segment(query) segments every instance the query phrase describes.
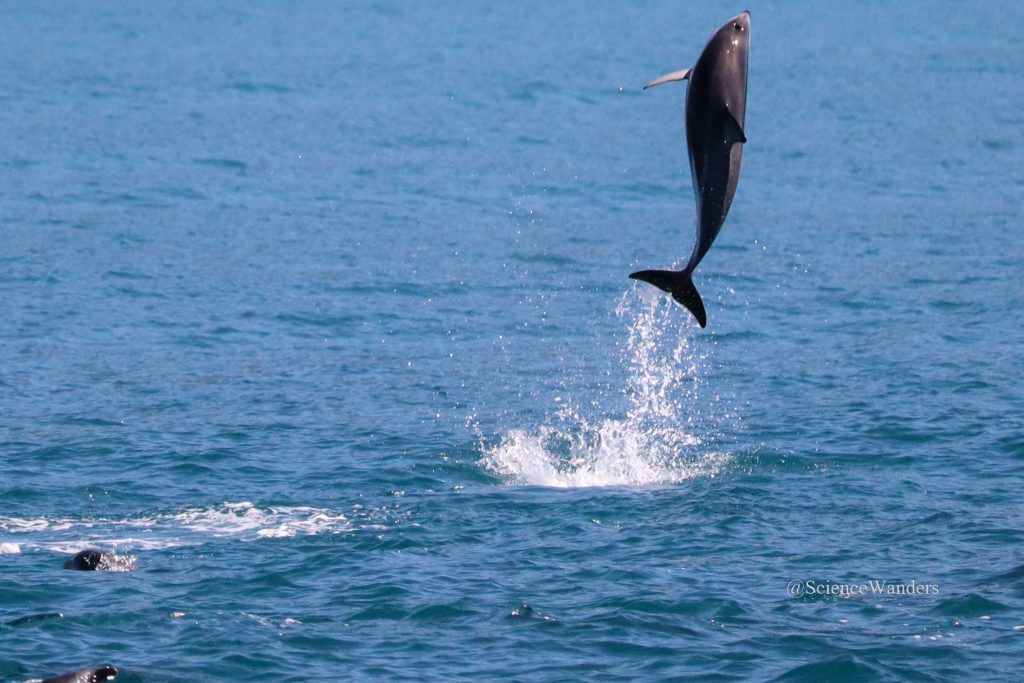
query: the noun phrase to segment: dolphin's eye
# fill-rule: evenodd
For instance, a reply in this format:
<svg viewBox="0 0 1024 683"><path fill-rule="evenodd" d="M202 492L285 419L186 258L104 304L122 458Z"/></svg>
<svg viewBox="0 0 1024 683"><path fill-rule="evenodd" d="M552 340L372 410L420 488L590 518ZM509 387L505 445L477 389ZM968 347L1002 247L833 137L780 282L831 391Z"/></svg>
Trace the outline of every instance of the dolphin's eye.
<svg viewBox="0 0 1024 683"><path fill-rule="evenodd" d="M741 31L743 31L744 30L742 26L739 23L735 22L734 23L734 29Z"/></svg>

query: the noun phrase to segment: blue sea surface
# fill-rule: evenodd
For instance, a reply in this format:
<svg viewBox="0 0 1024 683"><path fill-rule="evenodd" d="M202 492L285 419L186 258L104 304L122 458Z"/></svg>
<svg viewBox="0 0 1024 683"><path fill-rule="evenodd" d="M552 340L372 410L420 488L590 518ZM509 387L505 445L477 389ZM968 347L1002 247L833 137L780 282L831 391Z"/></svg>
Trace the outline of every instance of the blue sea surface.
<svg viewBox="0 0 1024 683"><path fill-rule="evenodd" d="M845 3L393 2L6 3L0 13L0 671L0 681L24 681L109 662L129 681L328 680L1007 680L1019 676L1024 630L1024 3L932 1ZM640 90L650 78L691 65L716 27L749 7L752 33L743 171L730 216L694 279L709 311L706 330L663 293L626 275L685 261L694 243L694 206L682 119L685 83ZM133 560L135 571L65 572L64 559L90 546Z"/></svg>

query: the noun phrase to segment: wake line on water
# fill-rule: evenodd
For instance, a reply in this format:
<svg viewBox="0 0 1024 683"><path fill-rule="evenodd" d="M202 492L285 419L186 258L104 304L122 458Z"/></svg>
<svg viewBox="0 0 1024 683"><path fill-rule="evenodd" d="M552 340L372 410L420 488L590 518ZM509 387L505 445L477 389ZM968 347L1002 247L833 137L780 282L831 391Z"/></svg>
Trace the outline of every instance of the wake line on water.
<svg viewBox="0 0 1024 683"><path fill-rule="evenodd" d="M186 508L181 511L125 518L96 518L46 517L30 519L0 516L0 531L11 540L0 545L0 554L19 553L23 548L71 554L90 546L107 549L156 550L203 543L213 538L235 538L248 541L263 539L352 532L356 530L381 528L373 513L356 506L348 515L321 508L302 506L275 506L261 507L245 501L236 503L228 502L216 506Z"/></svg>
<svg viewBox="0 0 1024 683"><path fill-rule="evenodd" d="M648 288L633 288L622 296L614 313L628 325L628 337L621 357L628 370L623 393L628 404L623 417L589 418L571 401L560 406L554 414L557 425L545 425L536 430L510 429L491 445L481 435L482 467L512 483L556 487L644 486L676 483L695 477L716 476L731 458L728 453L715 451L697 432L708 433L720 417L704 408L700 382L707 358L692 347L688 317L668 298Z"/></svg>

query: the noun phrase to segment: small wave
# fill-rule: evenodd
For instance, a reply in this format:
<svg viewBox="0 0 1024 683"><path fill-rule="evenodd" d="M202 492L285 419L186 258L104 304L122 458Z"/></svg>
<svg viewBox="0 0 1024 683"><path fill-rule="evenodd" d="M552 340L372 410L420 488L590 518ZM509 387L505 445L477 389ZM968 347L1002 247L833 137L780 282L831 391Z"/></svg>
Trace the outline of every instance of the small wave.
<svg viewBox="0 0 1024 683"><path fill-rule="evenodd" d="M624 392L628 405L624 417L588 418L570 402L564 402L554 415L557 425L545 425L535 430L511 429L499 437L495 445L481 440L482 466L488 471L513 483L557 487L636 486L671 484L699 476L716 476L731 458L729 454L716 451L697 432L698 426L705 435L717 418L702 409L700 385L705 358L691 347L687 317L678 314L669 298L637 286L621 298L615 314L628 322L629 332L623 359L629 370Z"/></svg>
<svg viewBox="0 0 1024 683"><path fill-rule="evenodd" d="M842 654L802 664L788 670L772 680L781 682L836 680L875 680L879 678L881 672L864 661L849 654Z"/></svg>
<svg viewBox="0 0 1024 683"><path fill-rule="evenodd" d="M234 171L240 174L244 174L248 167L246 163L239 160L227 158L199 158L193 160L194 164Z"/></svg>

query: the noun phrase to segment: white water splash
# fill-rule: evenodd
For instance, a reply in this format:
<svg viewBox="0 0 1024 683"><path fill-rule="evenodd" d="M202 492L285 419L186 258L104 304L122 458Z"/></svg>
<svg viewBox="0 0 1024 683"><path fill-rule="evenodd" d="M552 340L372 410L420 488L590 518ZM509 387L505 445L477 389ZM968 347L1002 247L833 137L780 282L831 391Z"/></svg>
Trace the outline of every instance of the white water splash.
<svg viewBox="0 0 1024 683"><path fill-rule="evenodd" d="M629 369L624 393L629 405L624 418L587 419L572 403L561 407L555 415L557 426L543 426L533 432L521 429L509 430L496 445L481 444L485 469L514 483L556 487L637 486L674 483L698 476L715 476L729 460L728 454L713 451L695 433L697 424L706 430L712 417L703 410L700 384L705 358L691 347L688 318L669 298L650 288L633 288L621 298L615 314L629 325L623 360Z"/></svg>

